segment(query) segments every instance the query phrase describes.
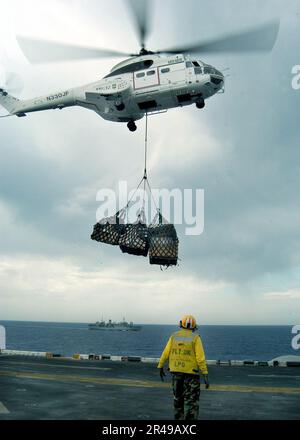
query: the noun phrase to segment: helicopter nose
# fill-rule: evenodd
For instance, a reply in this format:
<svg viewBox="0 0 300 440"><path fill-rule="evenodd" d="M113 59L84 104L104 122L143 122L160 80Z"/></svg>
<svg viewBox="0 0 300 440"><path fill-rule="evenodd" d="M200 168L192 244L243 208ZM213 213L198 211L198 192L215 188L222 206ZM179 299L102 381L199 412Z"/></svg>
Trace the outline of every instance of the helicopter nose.
<svg viewBox="0 0 300 440"><path fill-rule="evenodd" d="M224 76L222 75L211 75L211 83L217 86L220 86L224 84Z"/></svg>

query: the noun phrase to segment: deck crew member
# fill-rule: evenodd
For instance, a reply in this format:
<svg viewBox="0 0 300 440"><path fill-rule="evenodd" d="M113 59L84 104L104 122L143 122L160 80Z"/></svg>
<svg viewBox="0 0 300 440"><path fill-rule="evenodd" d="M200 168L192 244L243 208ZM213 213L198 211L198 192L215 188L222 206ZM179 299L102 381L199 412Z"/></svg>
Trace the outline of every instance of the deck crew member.
<svg viewBox="0 0 300 440"><path fill-rule="evenodd" d="M197 327L196 321L193 316L189 315L183 318L180 322L180 330L173 334L170 338L163 352L158 365L160 372L160 376L163 382L165 375L163 367L167 360L169 360L169 369L172 374L172 379L174 398L174 404L175 420L197 420L199 415L200 381L200 371L203 375L207 390L209 385L208 373L203 345L200 336L195 334Z"/></svg>

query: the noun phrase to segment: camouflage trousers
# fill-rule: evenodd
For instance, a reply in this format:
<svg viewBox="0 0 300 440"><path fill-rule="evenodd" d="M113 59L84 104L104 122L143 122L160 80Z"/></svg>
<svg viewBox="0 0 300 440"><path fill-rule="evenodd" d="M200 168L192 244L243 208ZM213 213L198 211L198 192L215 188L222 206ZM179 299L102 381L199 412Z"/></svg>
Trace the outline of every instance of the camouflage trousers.
<svg viewBox="0 0 300 440"><path fill-rule="evenodd" d="M197 375L177 374L173 373L173 377L172 381L173 385L174 402L174 406L175 420L198 420L199 412L200 384L200 377Z"/></svg>

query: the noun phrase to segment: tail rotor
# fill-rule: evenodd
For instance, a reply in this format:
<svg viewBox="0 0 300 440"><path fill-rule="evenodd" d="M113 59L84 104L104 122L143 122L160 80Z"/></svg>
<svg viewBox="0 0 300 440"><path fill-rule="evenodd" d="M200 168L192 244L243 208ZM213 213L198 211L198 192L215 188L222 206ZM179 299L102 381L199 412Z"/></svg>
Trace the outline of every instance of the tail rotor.
<svg viewBox="0 0 300 440"><path fill-rule="evenodd" d="M7 117L17 114L18 110L18 106L20 102L18 98L17 98L21 93L23 89L23 82L20 76L14 73L7 72L2 68L0 66L0 118ZM2 109L6 110L5 114L2 114Z"/></svg>
<svg viewBox="0 0 300 440"><path fill-rule="evenodd" d="M9 94L10 95L18 97L21 94L24 87L24 84L21 77L17 74L13 72L6 72L2 69L0 69L0 89Z"/></svg>

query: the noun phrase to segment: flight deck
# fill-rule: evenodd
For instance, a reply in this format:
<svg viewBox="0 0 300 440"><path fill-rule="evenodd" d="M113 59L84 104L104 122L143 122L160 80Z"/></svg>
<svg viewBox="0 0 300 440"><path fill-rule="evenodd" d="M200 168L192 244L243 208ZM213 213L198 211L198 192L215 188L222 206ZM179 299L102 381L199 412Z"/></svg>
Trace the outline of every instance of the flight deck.
<svg viewBox="0 0 300 440"><path fill-rule="evenodd" d="M0 354L0 420L173 420L173 406L171 382L171 375L167 374L166 382L161 382L155 363L129 362L115 362L111 360L78 360L54 358L44 358L25 356L15 356ZM200 402L200 420L300 420L300 368L290 367L278 367L245 365L237 366L221 365L209 365L209 371L211 386L210 390L206 390L202 387Z"/></svg>

